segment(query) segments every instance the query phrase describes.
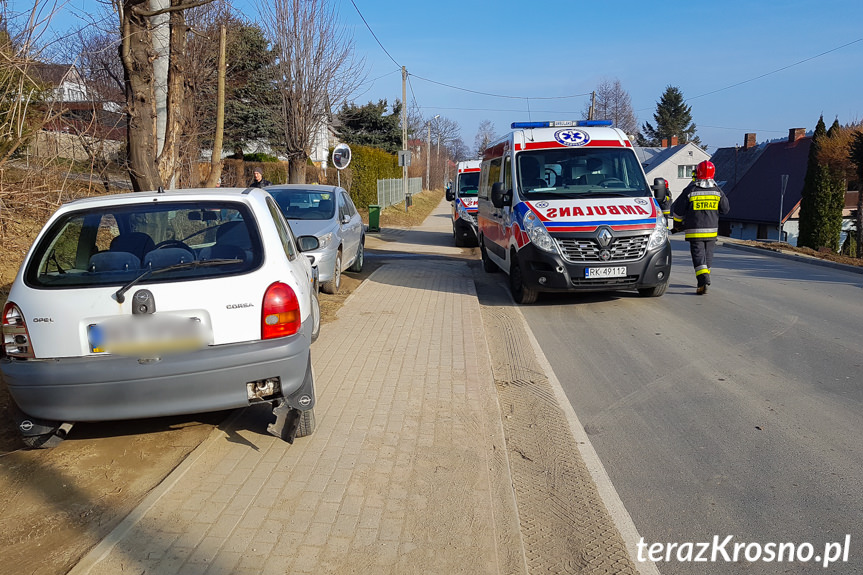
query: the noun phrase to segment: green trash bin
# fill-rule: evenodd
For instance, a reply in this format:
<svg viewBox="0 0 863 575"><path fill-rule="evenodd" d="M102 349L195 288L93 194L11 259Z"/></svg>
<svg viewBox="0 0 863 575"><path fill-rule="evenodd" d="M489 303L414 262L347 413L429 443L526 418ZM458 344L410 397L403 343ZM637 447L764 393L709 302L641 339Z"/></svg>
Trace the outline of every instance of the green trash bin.
<svg viewBox="0 0 863 575"><path fill-rule="evenodd" d="M369 205L369 221L368 232L380 232L379 220L380 222L380 211L381 207L378 205Z"/></svg>

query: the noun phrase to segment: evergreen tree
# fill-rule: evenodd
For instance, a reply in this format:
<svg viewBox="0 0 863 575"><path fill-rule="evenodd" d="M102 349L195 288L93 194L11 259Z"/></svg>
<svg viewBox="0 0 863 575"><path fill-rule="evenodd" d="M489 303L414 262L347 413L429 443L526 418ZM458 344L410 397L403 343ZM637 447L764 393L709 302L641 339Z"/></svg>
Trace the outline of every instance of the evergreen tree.
<svg viewBox="0 0 863 575"><path fill-rule="evenodd" d="M827 189L825 190L826 196L826 209L824 225L824 245L837 253L840 249L839 241L841 236L843 219L843 212L845 204L845 195L847 187L846 173L842 165L834 166L828 164L829 172ZM836 118L827 133L828 140L837 140L841 138L842 127Z"/></svg>
<svg viewBox="0 0 863 575"><path fill-rule="evenodd" d="M863 258L863 131L859 131L855 133L849 152L849 160L856 166L858 196L857 205L855 216L855 222L856 258Z"/></svg>
<svg viewBox="0 0 863 575"><path fill-rule="evenodd" d="M370 102L363 106L357 106L353 103L344 105L337 114L336 130L340 139L347 143L383 149L388 152L394 154L400 150L402 145L402 136L400 124L401 103L397 101L393 106L392 113L387 114L388 107L387 100L383 99L376 103Z"/></svg>
<svg viewBox="0 0 863 575"><path fill-rule="evenodd" d="M656 123L655 127L648 122L643 123L642 132L637 138L639 146L660 146L664 138L670 142L673 136L677 136L680 144L691 142L697 145L701 145L700 139L696 135L696 126L692 121L691 106L686 105L682 92L677 87L667 86L657 105L656 110L653 116Z"/></svg>
<svg viewBox="0 0 863 575"><path fill-rule="evenodd" d="M828 136L822 114L819 118L812 138L801 200L798 245L817 249L830 245L830 237L829 224L834 183L829 167L819 162L819 154L822 143ZM838 243L838 233L835 241Z"/></svg>

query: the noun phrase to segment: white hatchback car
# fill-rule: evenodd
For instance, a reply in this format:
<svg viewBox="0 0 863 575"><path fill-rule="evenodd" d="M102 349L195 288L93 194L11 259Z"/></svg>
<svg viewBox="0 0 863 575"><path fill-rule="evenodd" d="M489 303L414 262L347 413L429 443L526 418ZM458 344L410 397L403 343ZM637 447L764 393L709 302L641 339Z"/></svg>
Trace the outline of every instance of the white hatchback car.
<svg viewBox="0 0 863 575"><path fill-rule="evenodd" d="M224 410L267 402L273 404L275 419L268 431L290 442L314 430L315 389L309 349L320 330L320 309L317 297L317 271L302 252L318 248L316 237L296 238L272 197L265 190L220 188L120 194L78 200L62 206L47 222L23 261L3 310L0 374L17 406L16 423L25 443L31 447L52 447L64 438L74 422L133 419Z"/></svg>

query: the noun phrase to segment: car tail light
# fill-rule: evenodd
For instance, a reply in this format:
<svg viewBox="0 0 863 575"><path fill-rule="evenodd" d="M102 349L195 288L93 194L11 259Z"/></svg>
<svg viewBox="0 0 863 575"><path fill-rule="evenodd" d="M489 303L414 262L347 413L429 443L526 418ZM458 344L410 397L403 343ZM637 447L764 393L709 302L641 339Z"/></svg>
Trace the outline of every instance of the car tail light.
<svg viewBox="0 0 863 575"><path fill-rule="evenodd" d="M301 324L300 308L298 299L293 289L286 284L278 282L269 286L263 298L262 313L262 339L269 339L293 335L299 331Z"/></svg>
<svg viewBox="0 0 863 575"><path fill-rule="evenodd" d="M24 317L19 308L12 302L8 302L4 308L2 320L2 334L3 338L2 353L3 356L22 358L33 358L35 357Z"/></svg>

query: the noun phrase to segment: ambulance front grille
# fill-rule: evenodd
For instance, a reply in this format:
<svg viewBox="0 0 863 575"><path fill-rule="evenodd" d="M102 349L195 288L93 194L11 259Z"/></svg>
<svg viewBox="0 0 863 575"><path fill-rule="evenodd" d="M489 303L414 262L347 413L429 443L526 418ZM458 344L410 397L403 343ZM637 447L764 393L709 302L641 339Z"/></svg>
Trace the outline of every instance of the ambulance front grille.
<svg viewBox="0 0 863 575"><path fill-rule="evenodd" d="M595 262L614 262L637 261L643 257L646 251L649 239L647 235L616 238L609 246L610 258L605 260L600 257L602 250L597 241L591 238L579 239L556 239L564 259L572 263Z"/></svg>

